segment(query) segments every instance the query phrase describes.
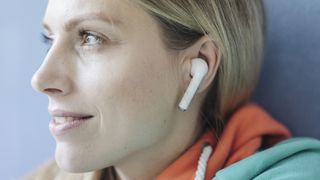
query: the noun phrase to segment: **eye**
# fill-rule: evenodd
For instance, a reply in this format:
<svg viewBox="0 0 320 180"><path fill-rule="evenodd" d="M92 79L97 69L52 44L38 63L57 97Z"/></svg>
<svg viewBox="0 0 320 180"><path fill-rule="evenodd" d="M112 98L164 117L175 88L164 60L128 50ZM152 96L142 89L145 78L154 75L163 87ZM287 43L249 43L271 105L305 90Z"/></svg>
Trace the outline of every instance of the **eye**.
<svg viewBox="0 0 320 180"><path fill-rule="evenodd" d="M43 42L46 44L52 44L53 40L45 34L43 32L41 35L42 39L42 43Z"/></svg>
<svg viewBox="0 0 320 180"><path fill-rule="evenodd" d="M80 34L81 40L81 45L92 46L100 44L104 43L103 42L103 38L102 38L99 36L91 32L85 31L80 31L79 36Z"/></svg>
<svg viewBox="0 0 320 180"><path fill-rule="evenodd" d="M49 37L44 33L41 33L41 36L42 42L48 46L47 49L47 53L51 47L53 43L53 39Z"/></svg>

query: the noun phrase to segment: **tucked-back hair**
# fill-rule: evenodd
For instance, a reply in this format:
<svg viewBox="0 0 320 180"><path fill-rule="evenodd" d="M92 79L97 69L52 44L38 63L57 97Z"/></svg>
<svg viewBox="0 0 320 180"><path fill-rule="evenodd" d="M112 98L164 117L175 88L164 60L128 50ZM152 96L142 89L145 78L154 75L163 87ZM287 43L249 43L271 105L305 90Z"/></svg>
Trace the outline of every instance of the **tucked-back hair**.
<svg viewBox="0 0 320 180"><path fill-rule="evenodd" d="M221 60L214 82L212 83L202 108L201 115L208 125L214 128L218 133L221 128L221 124L225 123L231 113L239 106L247 101L256 85L259 74L263 56L264 34L264 24L265 18L262 0L133 0L136 2L154 17L161 27L165 43L170 49L177 50L182 50L187 48L203 36L206 35L210 37L216 46L219 52Z"/></svg>
<svg viewBox="0 0 320 180"><path fill-rule="evenodd" d="M201 114L208 126L213 127L217 131L235 109L247 101L256 84L262 63L264 32L264 12L262 0L130 0L129 3L136 3L150 14L158 23L162 31L164 41L168 48L177 51L186 49L194 43L200 38L205 35L209 36L216 46L219 52L221 60L214 82L212 83L202 108ZM59 169L54 161L50 161L27 179L54 179L53 176L63 179L100 179L101 176L108 176L112 177L112 167L90 173L74 174L64 172Z"/></svg>

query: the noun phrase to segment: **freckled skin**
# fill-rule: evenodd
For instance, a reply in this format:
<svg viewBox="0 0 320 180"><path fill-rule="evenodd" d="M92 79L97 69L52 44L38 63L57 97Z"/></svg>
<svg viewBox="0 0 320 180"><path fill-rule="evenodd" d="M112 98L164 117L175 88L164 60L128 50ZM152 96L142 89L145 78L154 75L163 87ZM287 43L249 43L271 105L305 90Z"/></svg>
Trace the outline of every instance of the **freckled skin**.
<svg viewBox="0 0 320 180"><path fill-rule="evenodd" d="M186 85L182 87L180 79L174 57L166 49L163 44L159 29L154 20L144 11L126 1L102 0L81 1L77 0L50 0L43 20L50 28L49 36L53 39L53 43L42 65L34 75L32 81L33 87L48 96L50 110L59 109L90 114L94 116L86 125L59 137L54 136L56 143L55 158L60 168L70 172L86 172L101 169L105 167L114 166L122 179L148 179L153 178L167 166L193 142L198 127L197 114L197 108L183 114L178 110L177 106ZM107 23L96 21L83 21L69 31L65 31L63 25L76 16L91 13L100 14L123 21L121 25L112 27ZM112 39L106 42L88 47L79 44L78 30L82 28ZM55 93L46 89L57 89Z"/></svg>

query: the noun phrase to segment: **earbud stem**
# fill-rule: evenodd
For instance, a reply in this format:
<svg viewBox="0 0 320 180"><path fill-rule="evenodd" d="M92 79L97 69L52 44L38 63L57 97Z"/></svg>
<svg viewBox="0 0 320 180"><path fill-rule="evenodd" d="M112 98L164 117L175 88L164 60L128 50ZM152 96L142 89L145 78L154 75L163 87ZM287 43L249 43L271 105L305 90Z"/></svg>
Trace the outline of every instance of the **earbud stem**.
<svg viewBox="0 0 320 180"><path fill-rule="evenodd" d="M207 73L208 69L208 65L207 64L203 59L197 58L192 60L192 66L191 75L193 76L189 85L187 89L184 94L184 95L179 104L179 109L183 112L187 110L191 102L203 79Z"/></svg>

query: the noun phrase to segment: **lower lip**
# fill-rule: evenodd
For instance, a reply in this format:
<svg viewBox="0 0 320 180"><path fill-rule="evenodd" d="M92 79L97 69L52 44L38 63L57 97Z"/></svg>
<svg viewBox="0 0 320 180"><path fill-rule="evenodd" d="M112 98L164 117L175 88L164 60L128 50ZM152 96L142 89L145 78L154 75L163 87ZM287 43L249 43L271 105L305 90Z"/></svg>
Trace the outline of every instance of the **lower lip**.
<svg viewBox="0 0 320 180"><path fill-rule="evenodd" d="M61 135L68 132L69 131L73 129L75 129L85 124L88 120L92 119L93 118L89 118L87 119L75 120L73 121L61 124L56 123L54 119L51 120L49 126L50 129L53 134L57 136Z"/></svg>

